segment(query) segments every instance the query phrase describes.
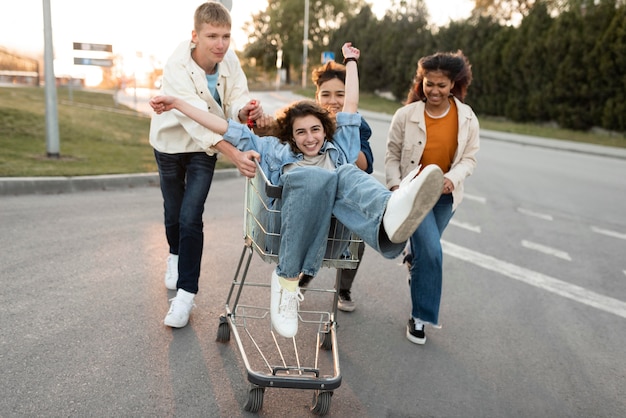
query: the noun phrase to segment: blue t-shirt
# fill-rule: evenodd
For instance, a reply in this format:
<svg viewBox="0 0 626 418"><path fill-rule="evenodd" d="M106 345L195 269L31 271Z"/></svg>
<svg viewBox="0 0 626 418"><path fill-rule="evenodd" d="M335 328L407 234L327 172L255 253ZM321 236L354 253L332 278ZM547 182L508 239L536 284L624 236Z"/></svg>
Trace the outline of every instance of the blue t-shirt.
<svg viewBox="0 0 626 418"><path fill-rule="evenodd" d="M221 100L218 93L216 88L217 84L217 81L219 77L219 72L217 66L214 74L206 74L206 77L208 85L209 90L218 104L221 106Z"/></svg>

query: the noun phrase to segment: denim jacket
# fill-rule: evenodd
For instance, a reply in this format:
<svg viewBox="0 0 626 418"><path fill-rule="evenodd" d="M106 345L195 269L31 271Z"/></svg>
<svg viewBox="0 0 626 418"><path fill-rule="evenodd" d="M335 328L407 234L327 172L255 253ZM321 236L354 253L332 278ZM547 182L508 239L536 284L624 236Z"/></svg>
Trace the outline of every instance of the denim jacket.
<svg viewBox="0 0 626 418"><path fill-rule="evenodd" d="M281 143L279 139L271 136L261 137L257 136L245 125L229 119L228 128L223 138L241 151L254 150L261 154L260 164L271 183L275 185L280 185L280 177L283 171L283 166L303 160L303 153L294 153L289 144ZM356 113L347 113L339 112L336 119L337 127L332 142L326 140L319 153L329 153L336 167L356 161L360 147L360 139L359 128L361 124L361 116Z"/></svg>

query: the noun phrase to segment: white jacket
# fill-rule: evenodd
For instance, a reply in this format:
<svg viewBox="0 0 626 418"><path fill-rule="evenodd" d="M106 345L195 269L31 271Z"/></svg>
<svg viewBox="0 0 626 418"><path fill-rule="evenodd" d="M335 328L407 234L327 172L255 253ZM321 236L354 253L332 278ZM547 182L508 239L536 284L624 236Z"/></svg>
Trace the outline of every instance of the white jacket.
<svg viewBox="0 0 626 418"><path fill-rule="evenodd" d="M209 90L205 72L191 57L191 50L196 46L190 41L185 41L178 46L166 63L163 74L162 94L179 97L198 108L208 111L225 119L231 118L239 122L238 113L250 99L247 84L247 80L236 54L230 49L218 67L219 76L216 88L222 101L222 107L217 103ZM212 132L176 110L172 110L159 115L153 114L150 130L150 143L157 151L168 154L198 152L207 152L210 156L218 152L211 147L222 139L221 135Z"/></svg>
<svg viewBox="0 0 626 418"><path fill-rule="evenodd" d="M385 164L386 184L388 188L399 185L402 178L419 165L426 143L427 134L424 114L425 106L424 101L416 101L397 110L393 117L387 139L387 148L385 158ZM465 178L472 174L476 164L476 154L479 149L479 122L471 107L454 98L458 111L458 144L451 168L444 176L453 182L454 187L453 194L453 211L463 199L463 185Z"/></svg>

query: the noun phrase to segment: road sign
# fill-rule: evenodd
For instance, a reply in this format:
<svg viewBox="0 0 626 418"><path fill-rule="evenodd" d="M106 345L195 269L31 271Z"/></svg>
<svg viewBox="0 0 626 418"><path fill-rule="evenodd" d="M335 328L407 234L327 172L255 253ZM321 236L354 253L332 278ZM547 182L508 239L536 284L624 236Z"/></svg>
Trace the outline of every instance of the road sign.
<svg viewBox="0 0 626 418"><path fill-rule="evenodd" d="M335 57L335 56L334 52L330 51L323 51L322 54L321 60L323 65L329 61L334 61Z"/></svg>
<svg viewBox="0 0 626 418"><path fill-rule="evenodd" d="M84 43L74 42L73 45L73 49L76 50L99 51L106 52L112 52L112 45L106 44L100 44Z"/></svg>
<svg viewBox="0 0 626 418"><path fill-rule="evenodd" d="M74 60L74 65L91 65L105 67L109 67L113 66L113 60L111 59L103 59L87 58L83 58L75 57Z"/></svg>

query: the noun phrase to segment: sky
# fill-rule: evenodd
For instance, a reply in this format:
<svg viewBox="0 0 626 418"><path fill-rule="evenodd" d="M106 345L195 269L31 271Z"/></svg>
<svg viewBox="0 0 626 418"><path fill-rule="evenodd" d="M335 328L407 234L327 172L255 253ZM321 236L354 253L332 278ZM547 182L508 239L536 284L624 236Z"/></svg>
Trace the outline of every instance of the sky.
<svg viewBox="0 0 626 418"><path fill-rule="evenodd" d="M81 0L47 0L51 10L51 22L55 60L55 73L69 71L80 77L76 72L87 71L87 66L73 66L73 57L89 57L90 53L73 50L73 42L107 44L113 45L113 52L131 58L125 61L132 61L138 54L144 57L153 56L163 63L180 42L190 38L193 25L193 14L201 0L109 0L105 2L96 2ZM0 47L30 56L39 57L43 55L44 43L43 0L16 0L0 14ZM232 3L231 15L233 20L232 31L233 38L232 45L235 49L243 49L247 40L242 30L243 23L251 20L251 15L268 6L266 0L224 0ZM425 0L433 21L441 26L451 19L467 18L473 7L474 0ZM377 15L383 15L389 4L390 0L368 0ZM102 58L93 54L93 58Z"/></svg>

